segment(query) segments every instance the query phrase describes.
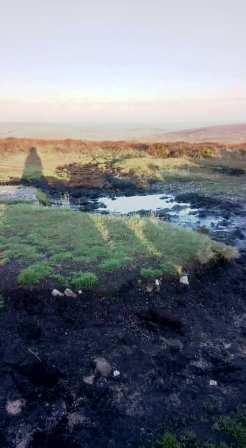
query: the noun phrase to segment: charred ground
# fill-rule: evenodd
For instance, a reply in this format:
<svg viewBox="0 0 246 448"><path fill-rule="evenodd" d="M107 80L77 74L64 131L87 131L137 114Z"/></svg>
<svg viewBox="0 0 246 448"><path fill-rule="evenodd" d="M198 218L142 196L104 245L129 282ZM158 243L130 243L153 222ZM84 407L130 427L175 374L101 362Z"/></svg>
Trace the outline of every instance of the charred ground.
<svg viewBox="0 0 246 448"><path fill-rule="evenodd" d="M220 435L214 426L219 417L230 414L245 407L245 354L246 350L245 255L231 265L221 265L196 275L187 289L176 282L162 283L160 291L147 292L141 285L128 284L112 297L104 297L85 292L79 299L52 298L49 291L36 288L32 290L19 289L3 291L5 305L1 312L1 427L2 447L17 447L20 442L31 448L58 447L101 447L150 446L156 438L167 430L182 434L192 431L202 440L218 441ZM93 373L93 359L98 356L104 356L121 375L104 378L98 375L93 385L86 384L82 378ZM20 415L12 416L6 414L6 401L22 399L25 404Z"/></svg>

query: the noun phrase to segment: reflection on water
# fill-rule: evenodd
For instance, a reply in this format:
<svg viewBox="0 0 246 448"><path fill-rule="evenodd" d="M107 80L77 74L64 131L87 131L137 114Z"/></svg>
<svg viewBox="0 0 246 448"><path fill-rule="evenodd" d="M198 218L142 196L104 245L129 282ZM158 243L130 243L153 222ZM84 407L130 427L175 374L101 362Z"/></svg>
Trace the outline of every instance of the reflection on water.
<svg viewBox="0 0 246 448"><path fill-rule="evenodd" d="M142 210L150 211L154 211L165 208L171 209L175 206L174 197L170 195L156 194L142 196L140 195L126 197L124 196L113 199L106 197L100 199L100 202L105 206L104 210L108 210L110 213L119 214L125 214L135 212ZM186 203L182 205L187 205Z"/></svg>
<svg viewBox="0 0 246 448"><path fill-rule="evenodd" d="M96 211L101 212L106 212L114 214L128 214L140 212L146 212L181 226L197 230L202 229L209 232L213 237L236 244L240 248L246 247L246 243L245 216L232 216L226 219L220 211L214 210L196 208L192 207L190 203L182 202L177 202L174 195L168 194L153 194L144 196L120 197L113 199L106 197L100 199L101 207Z"/></svg>
<svg viewBox="0 0 246 448"><path fill-rule="evenodd" d="M108 213L118 215L140 213L146 215L154 215L164 220L167 220L175 224L188 228L207 231L216 239L235 244L240 248L246 248L246 232L245 228L246 212L242 215L235 215L225 218L220 210L195 208L188 202L177 202L174 195L170 194L152 194L148 195L122 196L113 199L108 197L100 198L98 205L95 211L97 213ZM53 206L58 207L86 211L86 207L81 206L79 199L75 203L71 201L69 195L65 194L55 201L53 201Z"/></svg>
<svg viewBox="0 0 246 448"><path fill-rule="evenodd" d="M104 205L97 210L101 212L104 211L114 214L126 214L140 212L151 212L157 216L169 217L170 221L175 222L182 225L195 226L206 224L206 226L212 226L217 224L222 219L214 216L208 216L201 218L199 216L199 209L191 207L190 203L182 202L177 202L174 195L168 194L150 194L152 195L125 197L118 197L114 199L105 197L100 199L100 203Z"/></svg>

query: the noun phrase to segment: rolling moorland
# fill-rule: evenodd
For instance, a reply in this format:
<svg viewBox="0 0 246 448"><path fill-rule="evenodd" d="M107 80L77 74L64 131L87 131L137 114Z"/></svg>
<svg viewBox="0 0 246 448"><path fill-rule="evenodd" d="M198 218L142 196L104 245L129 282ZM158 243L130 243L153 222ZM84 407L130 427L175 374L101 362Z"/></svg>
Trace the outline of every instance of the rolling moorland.
<svg viewBox="0 0 246 448"><path fill-rule="evenodd" d="M98 447L225 448L244 448L246 444L245 384L246 328L245 278L246 268L245 200L246 196L246 144L242 142L202 142L198 136L198 143L175 141L166 143L115 141L45 140L8 138L0 140L0 244L1 334L0 435L1 447L41 448L58 446L62 448ZM134 207L128 213L111 211L107 204L117 204L117 197L124 201L135 199ZM140 208L140 200L143 196L153 204L157 196L164 206Z"/></svg>

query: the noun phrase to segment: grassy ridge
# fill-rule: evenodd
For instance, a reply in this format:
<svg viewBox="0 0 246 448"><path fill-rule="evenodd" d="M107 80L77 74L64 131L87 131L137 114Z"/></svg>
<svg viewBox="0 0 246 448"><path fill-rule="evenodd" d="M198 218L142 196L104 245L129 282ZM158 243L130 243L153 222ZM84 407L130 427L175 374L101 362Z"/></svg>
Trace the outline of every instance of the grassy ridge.
<svg viewBox="0 0 246 448"><path fill-rule="evenodd" d="M42 280L49 278L61 283L72 284L75 288L86 287L92 287L116 273L123 273L127 276L129 272L133 271L144 277L155 277L180 275L184 271L191 268L198 263L207 263L217 257L224 257L230 259L236 255L236 250L213 241L208 236L179 228L168 223L164 223L152 218L103 216L99 215L73 212L68 210L45 208L26 205L10 205L1 207L0 240L1 264L3 268L11 264L17 266L18 283L25 285L39 284Z"/></svg>

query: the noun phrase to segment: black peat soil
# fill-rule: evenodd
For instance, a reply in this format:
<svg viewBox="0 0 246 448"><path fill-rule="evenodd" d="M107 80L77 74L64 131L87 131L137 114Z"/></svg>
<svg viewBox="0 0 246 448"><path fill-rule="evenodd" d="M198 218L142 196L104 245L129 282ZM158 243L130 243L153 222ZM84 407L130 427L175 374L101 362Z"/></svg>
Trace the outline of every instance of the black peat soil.
<svg viewBox="0 0 246 448"><path fill-rule="evenodd" d="M203 440L217 438L210 428L219 416L227 415L246 404L246 286L245 282L246 266L246 253L240 258L231 264L214 266L191 277L189 287L182 286L177 282L163 282L160 291L147 292L145 285L128 284L112 297L106 297L84 292L76 298L52 297L51 292L44 289L37 290L9 289L1 292L6 304L0 313L0 333L1 337L0 354L0 448L118 448L151 446L158 436L167 430L179 433L193 430ZM83 378L94 373L93 359L99 356L106 358L119 375L110 374L107 378L97 375L93 385L85 383ZM8 404L22 399L19 415L10 415Z"/></svg>

